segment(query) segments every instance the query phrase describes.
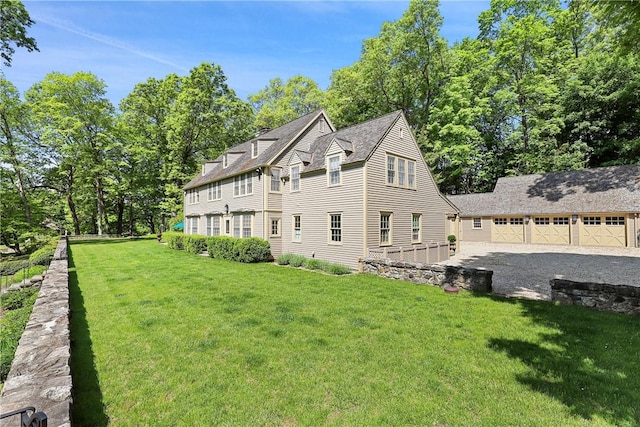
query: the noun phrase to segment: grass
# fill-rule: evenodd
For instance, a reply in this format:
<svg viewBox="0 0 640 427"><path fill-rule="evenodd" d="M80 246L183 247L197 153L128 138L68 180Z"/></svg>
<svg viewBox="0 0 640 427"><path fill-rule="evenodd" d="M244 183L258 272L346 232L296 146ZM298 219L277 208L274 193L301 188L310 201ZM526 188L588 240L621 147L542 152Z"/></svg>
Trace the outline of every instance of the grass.
<svg viewBox="0 0 640 427"><path fill-rule="evenodd" d="M402 425L475 426L518 425L539 426L640 425L640 321L636 318L541 302L508 300L465 293L450 296L438 288L362 275L333 276L268 264L242 264L196 256L166 248L152 240L124 241L113 240L71 243L72 369L74 384L73 420L76 426L287 425Z"/></svg>

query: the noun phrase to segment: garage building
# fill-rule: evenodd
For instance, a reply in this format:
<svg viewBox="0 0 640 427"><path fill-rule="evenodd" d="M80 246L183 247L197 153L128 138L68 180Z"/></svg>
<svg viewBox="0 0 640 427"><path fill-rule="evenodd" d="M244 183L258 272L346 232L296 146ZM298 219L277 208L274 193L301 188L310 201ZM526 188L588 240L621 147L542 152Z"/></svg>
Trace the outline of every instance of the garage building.
<svg viewBox="0 0 640 427"><path fill-rule="evenodd" d="M460 241L479 241L513 243L554 244L592 246L640 247L640 165L622 165L574 171L499 178L493 192L487 193L447 196L460 209L460 215L450 218L450 234L455 234Z"/></svg>

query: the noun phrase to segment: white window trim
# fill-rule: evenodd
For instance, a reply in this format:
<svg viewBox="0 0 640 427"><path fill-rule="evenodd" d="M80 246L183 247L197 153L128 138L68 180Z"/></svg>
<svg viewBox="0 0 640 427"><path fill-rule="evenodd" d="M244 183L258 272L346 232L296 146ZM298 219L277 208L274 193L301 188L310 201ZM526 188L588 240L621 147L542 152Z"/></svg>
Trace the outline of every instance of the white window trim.
<svg viewBox="0 0 640 427"><path fill-rule="evenodd" d="M253 172L249 172L234 177L234 184L233 193L234 193L233 197L243 197L253 195ZM251 188L249 192L249 187Z"/></svg>
<svg viewBox="0 0 640 427"><path fill-rule="evenodd" d="M422 241L422 232L423 226L422 222L423 216L421 213L412 213L411 216L411 235L412 243L421 243ZM413 219L417 216L418 218L418 238L414 240L414 234Z"/></svg>
<svg viewBox="0 0 640 427"><path fill-rule="evenodd" d="M344 238L344 234L343 213L341 212L330 212L327 217L328 223L328 229L327 227L328 235L327 237L329 245L334 245L339 246L343 245ZM332 240L332 215L339 215L340 219L340 240L336 241Z"/></svg>
<svg viewBox="0 0 640 427"><path fill-rule="evenodd" d="M290 168L290 192L297 192L301 191L301 169L300 165L292 165ZM297 190L294 187L294 177L293 170L296 169L297 167L298 172L297 176L298 176L297 180L298 186Z"/></svg>
<svg viewBox="0 0 640 427"><path fill-rule="evenodd" d="M212 215L211 217L210 215L211 221L211 235L213 236L217 236L222 235L222 219L221 215ZM218 221L218 225L216 228L215 223L216 218ZM215 231L217 227L217 235Z"/></svg>
<svg viewBox="0 0 640 427"><path fill-rule="evenodd" d="M389 153L386 153L385 160L385 175L386 185L391 187L415 190L417 187L417 178L416 174L417 168L417 161L407 157ZM400 164L399 160L404 160L404 169L402 172L402 179L399 173L401 173L399 164ZM390 160L392 160L393 169L389 169ZM393 171L392 181L390 178L389 171ZM413 174L409 173L412 168Z"/></svg>
<svg viewBox="0 0 640 427"><path fill-rule="evenodd" d="M225 153L223 156L223 169L228 167L228 154Z"/></svg>
<svg viewBox="0 0 640 427"><path fill-rule="evenodd" d="M188 217L189 220L188 229L190 235L197 235L199 232L199 217L197 216L191 216L193 217ZM195 232L194 229L194 224L195 226Z"/></svg>
<svg viewBox="0 0 640 427"><path fill-rule="evenodd" d="M281 237L281 227L282 221L281 223L281 218L271 218L270 225L270 237ZM273 226L274 222L278 223L276 225L277 229L275 235L273 232Z"/></svg>
<svg viewBox="0 0 640 427"><path fill-rule="evenodd" d="M342 158L340 154L335 154L333 155L328 155L326 158L327 183L327 187L334 187L342 185L342 171L341 164ZM331 160L336 158L338 159L338 166L337 170L331 170ZM337 172L338 182L333 184L331 181L331 176L332 172Z"/></svg>
<svg viewBox="0 0 640 427"><path fill-rule="evenodd" d="M300 214L293 214L292 217L292 242L298 243L302 242L302 215ZM300 224L299 228L300 232L298 238L296 235L296 222L295 220L298 216L300 220Z"/></svg>
<svg viewBox="0 0 640 427"><path fill-rule="evenodd" d="M212 201L221 200L221 184L218 180L217 182L209 183L207 189L207 193L208 201Z"/></svg>
<svg viewBox="0 0 640 427"><path fill-rule="evenodd" d="M379 217L379 246L383 247L386 246L393 246L393 212L380 212ZM388 230L388 241L383 243L382 237L383 233L382 222L383 216L388 217L387 232Z"/></svg>
<svg viewBox="0 0 640 427"><path fill-rule="evenodd" d="M259 157L258 156L258 149L259 149L258 145L258 141L254 141L253 140L251 149L252 157L253 158Z"/></svg>
<svg viewBox="0 0 640 427"><path fill-rule="evenodd" d="M281 194L282 192L282 188L283 184L281 181L282 173L282 169L280 168L272 168L271 171L270 176L271 180L269 186L269 191L270 193L274 193ZM273 190L272 185L274 181L273 172L277 171L278 175L277 179L278 185L278 190Z"/></svg>

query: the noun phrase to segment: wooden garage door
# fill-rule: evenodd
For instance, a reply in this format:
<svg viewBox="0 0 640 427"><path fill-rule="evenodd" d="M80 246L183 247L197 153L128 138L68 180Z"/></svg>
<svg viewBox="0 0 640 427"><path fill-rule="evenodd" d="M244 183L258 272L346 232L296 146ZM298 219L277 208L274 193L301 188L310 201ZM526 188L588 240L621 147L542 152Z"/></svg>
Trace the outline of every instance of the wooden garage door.
<svg viewBox="0 0 640 427"><path fill-rule="evenodd" d="M511 243L524 243L524 223L523 218L513 217L514 218L498 217L493 218L492 237L492 242Z"/></svg>
<svg viewBox="0 0 640 427"><path fill-rule="evenodd" d="M622 247L626 246L626 237L625 218L622 216L581 216L580 233L580 244L590 246L607 246Z"/></svg>
<svg viewBox="0 0 640 427"><path fill-rule="evenodd" d="M532 234L532 243L545 244L570 244L570 226L569 217L533 217Z"/></svg>

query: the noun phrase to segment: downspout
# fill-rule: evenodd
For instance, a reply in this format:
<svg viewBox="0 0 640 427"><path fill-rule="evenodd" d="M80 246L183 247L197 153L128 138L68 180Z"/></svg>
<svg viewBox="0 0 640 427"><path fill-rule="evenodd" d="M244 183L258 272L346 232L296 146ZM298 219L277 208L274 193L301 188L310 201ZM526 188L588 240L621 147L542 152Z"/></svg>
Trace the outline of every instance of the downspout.
<svg viewBox="0 0 640 427"><path fill-rule="evenodd" d="M263 201L262 214L263 218L262 237L265 240L269 241L268 237L270 234L270 224L268 224L268 214L267 210L269 209L268 202L269 193L269 189L267 186L267 180L270 186L270 178L269 181L266 177L268 171L268 175L271 176L271 171L268 167L267 171L263 171L262 176L264 178L262 183L263 191ZM269 228L269 231L266 229Z"/></svg>
<svg viewBox="0 0 640 427"><path fill-rule="evenodd" d="M368 164L366 161L363 166L363 223L363 249L362 253L365 258L369 256L368 251L368 179L367 168Z"/></svg>

